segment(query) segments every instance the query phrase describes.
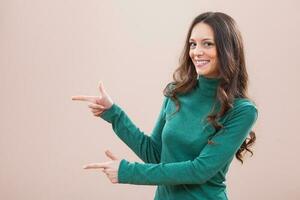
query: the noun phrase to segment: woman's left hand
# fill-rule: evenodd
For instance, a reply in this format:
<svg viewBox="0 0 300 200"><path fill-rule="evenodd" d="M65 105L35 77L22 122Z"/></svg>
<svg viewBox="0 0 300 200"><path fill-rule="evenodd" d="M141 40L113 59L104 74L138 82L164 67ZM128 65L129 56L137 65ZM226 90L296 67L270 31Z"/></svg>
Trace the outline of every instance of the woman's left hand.
<svg viewBox="0 0 300 200"><path fill-rule="evenodd" d="M118 171L120 163L120 160L116 157L115 157L109 150L105 151L106 156L110 158L112 160L110 161L99 163L91 163L82 167L85 169L102 169L102 171L106 174L110 181L114 184L118 183Z"/></svg>

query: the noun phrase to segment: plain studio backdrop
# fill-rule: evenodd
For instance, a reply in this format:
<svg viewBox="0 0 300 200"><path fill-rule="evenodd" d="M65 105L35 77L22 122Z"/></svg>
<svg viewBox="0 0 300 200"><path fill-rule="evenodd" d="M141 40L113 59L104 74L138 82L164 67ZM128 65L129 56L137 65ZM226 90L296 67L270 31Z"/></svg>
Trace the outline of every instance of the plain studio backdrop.
<svg viewBox="0 0 300 200"><path fill-rule="evenodd" d="M140 129L150 135L163 100L162 90L171 79L179 58L190 23L195 16L205 11L218 11L227 13L235 19L243 35L249 78L249 92L251 97L257 104L259 111L259 118L253 129L257 135L257 141L253 147L254 155L246 154L244 166L234 159L227 176L228 193L230 200L295 200L300 198L299 167L299 132L298 128L299 104L299 75L300 71L299 52L300 18L298 0L277 1L199 0L182 1L167 0L161 1L116 0L0 0L0 87L1 91L0 116L0 200L49 200L116 199L149 200L153 199L156 186L112 184L102 172L82 170L82 166L87 163L108 161L103 151L109 149L120 158L141 162L137 156L116 136L107 122L93 116L88 107L88 103L71 101L71 95L98 95L98 82L103 80L104 86L115 102L121 106Z"/></svg>

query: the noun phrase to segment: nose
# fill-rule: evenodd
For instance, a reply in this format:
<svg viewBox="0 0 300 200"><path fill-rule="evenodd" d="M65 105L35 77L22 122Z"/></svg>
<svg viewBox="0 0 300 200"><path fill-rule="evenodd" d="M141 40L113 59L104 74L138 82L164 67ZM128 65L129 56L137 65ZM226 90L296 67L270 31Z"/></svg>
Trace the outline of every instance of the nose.
<svg viewBox="0 0 300 200"><path fill-rule="evenodd" d="M204 55L204 50L200 47L196 47L194 50L194 54L195 56L199 56Z"/></svg>

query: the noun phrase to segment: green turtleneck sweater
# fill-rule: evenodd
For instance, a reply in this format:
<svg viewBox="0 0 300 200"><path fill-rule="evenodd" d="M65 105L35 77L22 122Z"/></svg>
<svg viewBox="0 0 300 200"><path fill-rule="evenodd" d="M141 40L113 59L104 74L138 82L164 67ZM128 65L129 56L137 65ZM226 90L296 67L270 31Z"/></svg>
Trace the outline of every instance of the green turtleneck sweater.
<svg viewBox="0 0 300 200"><path fill-rule="evenodd" d="M220 79L214 78L210 78L200 75L197 80L197 84L193 90L183 95L178 96L180 103L180 110L173 115L171 115L175 110L175 104L169 97L164 97L161 110L155 125L151 134L146 134L139 129L130 119L122 109L115 103L107 110L101 114L101 118L112 124L112 128L119 138L131 148L139 158L140 158L146 163L130 162L124 159L121 160L118 172L118 177L119 183L123 183L141 185L157 185L155 200L227 200L225 177L231 162L239 148L250 132L257 118L258 114L256 107L250 100L241 98L235 99L233 106L225 115L217 121L223 125L223 128L217 131L214 126L206 121L206 116L210 113L212 106L216 100L216 92Z"/></svg>

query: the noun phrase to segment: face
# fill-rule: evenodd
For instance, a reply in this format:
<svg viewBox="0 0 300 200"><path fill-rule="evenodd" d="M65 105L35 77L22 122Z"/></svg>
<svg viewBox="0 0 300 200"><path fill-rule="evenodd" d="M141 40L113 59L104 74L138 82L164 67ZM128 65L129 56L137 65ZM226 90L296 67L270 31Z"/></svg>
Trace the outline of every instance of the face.
<svg viewBox="0 0 300 200"><path fill-rule="evenodd" d="M195 67L196 71L198 75L204 75L205 77L212 78L218 77L220 75L219 70L219 63L217 55L217 51L214 38L214 34L212 29L209 25L202 22L200 22L193 27L189 41L189 55Z"/></svg>

